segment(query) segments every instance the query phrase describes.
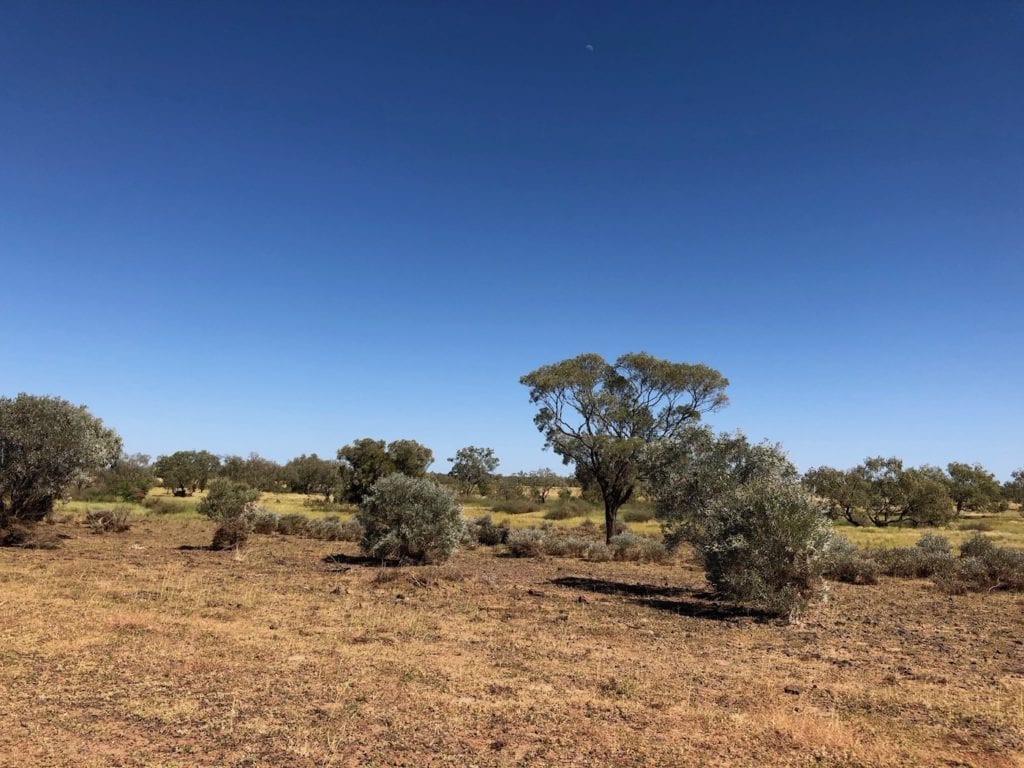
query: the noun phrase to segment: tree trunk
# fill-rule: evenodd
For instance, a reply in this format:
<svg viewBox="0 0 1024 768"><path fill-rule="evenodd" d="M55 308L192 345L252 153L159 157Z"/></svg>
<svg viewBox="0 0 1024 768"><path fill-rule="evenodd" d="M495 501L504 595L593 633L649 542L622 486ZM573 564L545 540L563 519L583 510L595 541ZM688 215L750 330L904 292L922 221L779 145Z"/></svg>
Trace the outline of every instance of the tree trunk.
<svg viewBox="0 0 1024 768"><path fill-rule="evenodd" d="M611 539L615 534L614 530L617 512L621 505L616 505L606 501L605 508L606 544L610 544Z"/></svg>

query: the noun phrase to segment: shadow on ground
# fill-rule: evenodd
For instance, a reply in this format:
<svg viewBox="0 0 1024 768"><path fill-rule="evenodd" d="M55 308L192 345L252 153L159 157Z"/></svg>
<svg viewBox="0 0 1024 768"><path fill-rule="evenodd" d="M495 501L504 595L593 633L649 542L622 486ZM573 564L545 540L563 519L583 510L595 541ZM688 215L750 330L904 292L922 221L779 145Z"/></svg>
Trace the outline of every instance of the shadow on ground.
<svg viewBox="0 0 1024 768"><path fill-rule="evenodd" d="M602 594L623 596L631 599L635 604L688 617L723 621L750 620L767 623L775 618L770 614L754 609L718 601L713 593L685 588L619 582L583 577L559 577L550 582L556 586Z"/></svg>

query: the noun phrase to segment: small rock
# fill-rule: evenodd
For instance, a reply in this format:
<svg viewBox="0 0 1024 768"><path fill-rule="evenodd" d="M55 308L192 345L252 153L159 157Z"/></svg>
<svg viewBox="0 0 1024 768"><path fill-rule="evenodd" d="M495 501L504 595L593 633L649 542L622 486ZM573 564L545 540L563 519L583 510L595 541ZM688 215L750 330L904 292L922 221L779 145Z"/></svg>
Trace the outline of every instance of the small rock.
<svg viewBox="0 0 1024 768"><path fill-rule="evenodd" d="M788 685L784 687L784 693L791 695L799 695L803 692L799 687L792 685Z"/></svg>

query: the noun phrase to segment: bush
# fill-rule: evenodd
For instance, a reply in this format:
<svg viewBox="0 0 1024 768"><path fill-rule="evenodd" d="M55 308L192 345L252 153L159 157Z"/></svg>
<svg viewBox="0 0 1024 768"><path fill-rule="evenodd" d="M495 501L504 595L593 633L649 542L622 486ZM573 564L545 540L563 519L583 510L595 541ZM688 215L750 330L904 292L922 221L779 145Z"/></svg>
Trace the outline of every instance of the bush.
<svg viewBox="0 0 1024 768"><path fill-rule="evenodd" d="M831 534L827 519L817 504L797 483L783 478L767 476L752 481L724 494L712 503L693 542L704 563L707 579L720 594L776 615L792 617L821 592L822 556L827 548Z"/></svg>
<svg viewBox="0 0 1024 768"><path fill-rule="evenodd" d="M142 505L152 514L161 515L172 514L181 511L181 507L173 503L158 497L148 497L142 501Z"/></svg>
<svg viewBox="0 0 1024 768"><path fill-rule="evenodd" d="M669 559L669 554L662 542L630 532L625 532L612 537L608 545L615 560L662 563Z"/></svg>
<svg viewBox="0 0 1024 768"><path fill-rule="evenodd" d="M223 519L215 531L211 545L211 549L218 550L238 549L245 545L251 531L249 520L242 516Z"/></svg>
<svg viewBox="0 0 1024 768"><path fill-rule="evenodd" d="M990 555L997 548L992 540L979 534L976 534L961 544L960 549L960 556L963 558L984 558Z"/></svg>
<svg viewBox="0 0 1024 768"><path fill-rule="evenodd" d="M345 541L358 542L362 537L364 532L362 527L357 520L351 519L343 521L336 517L328 517L321 519L308 521L303 535L309 538L330 541Z"/></svg>
<svg viewBox="0 0 1024 768"><path fill-rule="evenodd" d="M834 535L822 558L823 566L823 576L831 580L853 584L876 584L878 579L878 564L866 556L843 536Z"/></svg>
<svg viewBox="0 0 1024 768"><path fill-rule="evenodd" d="M543 553L545 533L539 529L525 528L510 531L507 540L507 545L511 554L517 557L537 557Z"/></svg>
<svg viewBox="0 0 1024 768"><path fill-rule="evenodd" d="M622 519L627 522L639 523L651 521L655 517L653 509L642 507L633 507L622 512Z"/></svg>
<svg viewBox="0 0 1024 768"><path fill-rule="evenodd" d="M283 535L294 535L301 536L305 535L308 527L309 521L304 515L297 513L290 513L280 517L278 521L277 532Z"/></svg>
<svg viewBox="0 0 1024 768"><path fill-rule="evenodd" d="M277 514L263 508L259 508L250 517L252 532L259 534L272 534L277 532L280 518Z"/></svg>
<svg viewBox="0 0 1024 768"><path fill-rule="evenodd" d="M613 551L603 542L591 542L588 547L585 554L587 560L595 562L605 562L613 559Z"/></svg>
<svg viewBox="0 0 1024 768"><path fill-rule="evenodd" d="M508 524L504 522L496 526L489 515L484 515L474 521L471 527L475 540L480 544L488 546L496 546L507 542L510 530Z"/></svg>
<svg viewBox="0 0 1024 768"><path fill-rule="evenodd" d="M996 546L992 541L979 535L961 544L961 556L946 570L935 575L935 584L944 591L953 594L999 590L1024 591L1024 553L1010 548Z"/></svg>
<svg viewBox="0 0 1024 768"><path fill-rule="evenodd" d="M550 520L563 520L578 517L585 517L595 511L595 507L588 502L580 498L570 498L560 500L544 513L544 518Z"/></svg>
<svg viewBox="0 0 1024 768"><path fill-rule="evenodd" d="M540 509L540 505L535 501L525 498L514 498L510 499L490 499L486 502L492 511L516 515L517 514L525 514L535 512Z"/></svg>
<svg viewBox="0 0 1024 768"><path fill-rule="evenodd" d="M356 517L365 530L359 545L368 556L379 558L395 558L417 562L440 562L448 559L465 534L465 523L461 510L451 493L431 481L395 473L378 480L360 504Z"/></svg>
<svg viewBox="0 0 1024 768"><path fill-rule="evenodd" d="M251 487L244 483L231 481L225 478L215 478L209 485L206 497L201 500L197 506L198 512L214 520L222 521L240 517L255 510L255 504L260 495L260 491Z"/></svg>
<svg viewBox="0 0 1024 768"><path fill-rule="evenodd" d="M85 518L85 523L94 533L117 532L124 532L130 530L130 510L125 507L116 507L112 509L88 511Z"/></svg>
<svg viewBox="0 0 1024 768"><path fill-rule="evenodd" d="M953 564L950 544L945 537L925 533L913 547L900 547L881 549L873 552L871 558L876 561L883 575L906 578L929 578L950 569Z"/></svg>
<svg viewBox="0 0 1024 768"><path fill-rule="evenodd" d="M591 543L590 541L571 535L560 535L549 533L542 540L541 546L544 553L548 555L562 557L581 557L585 555Z"/></svg>

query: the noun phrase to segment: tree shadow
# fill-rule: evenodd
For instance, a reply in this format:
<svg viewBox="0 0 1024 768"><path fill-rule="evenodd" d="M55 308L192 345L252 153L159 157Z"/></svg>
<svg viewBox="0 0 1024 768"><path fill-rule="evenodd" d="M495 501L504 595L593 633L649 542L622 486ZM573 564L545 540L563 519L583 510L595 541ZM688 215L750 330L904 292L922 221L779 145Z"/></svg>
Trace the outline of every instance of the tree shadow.
<svg viewBox="0 0 1024 768"><path fill-rule="evenodd" d="M557 586L603 594L624 596L632 599L634 604L687 617L722 621L751 620L761 623L773 621L776 616L760 610L719 601L714 593L703 590L619 582L582 577L559 577L550 582Z"/></svg>

